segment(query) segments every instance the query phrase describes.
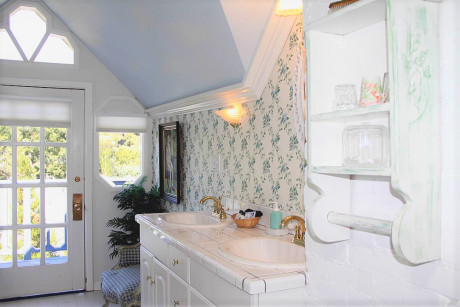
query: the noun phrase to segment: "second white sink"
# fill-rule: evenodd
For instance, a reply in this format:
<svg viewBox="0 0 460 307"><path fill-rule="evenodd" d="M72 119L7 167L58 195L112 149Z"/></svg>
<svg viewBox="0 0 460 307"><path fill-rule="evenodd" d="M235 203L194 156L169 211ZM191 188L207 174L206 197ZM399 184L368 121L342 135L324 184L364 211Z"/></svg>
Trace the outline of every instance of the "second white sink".
<svg viewBox="0 0 460 307"><path fill-rule="evenodd" d="M178 228L222 228L229 227L232 223L232 219L228 218L224 221L220 221L219 219L212 216L212 215L201 212L176 212L172 213L166 213L158 215L158 222L163 223L167 226Z"/></svg>
<svg viewBox="0 0 460 307"><path fill-rule="evenodd" d="M219 254L232 261L248 265L269 268L294 269L305 270L306 266L305 248L289 242L265 237L255 237L253 238L248 238L232 240L220 246L218 249Z"/></svg>

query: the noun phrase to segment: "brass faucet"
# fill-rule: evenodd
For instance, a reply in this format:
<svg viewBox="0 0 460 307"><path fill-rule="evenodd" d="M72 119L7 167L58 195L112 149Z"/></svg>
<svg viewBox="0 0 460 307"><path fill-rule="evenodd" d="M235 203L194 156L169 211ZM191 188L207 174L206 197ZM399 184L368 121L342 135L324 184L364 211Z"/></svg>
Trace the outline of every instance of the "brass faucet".
<svg viewBox="0 0 460 307"><path fill-rule="evenodd" d="M291 216L286 217L281 220L281 228L285 228L289 222L293 220L297 220L300 224L300 226L298 225L295 226L295 234L293 240L292 238L292 242L296 244L301 246L305 246L305 220L302 218L298 216L291 215Z"/></svg>
<svg viewBox="0 0 460 307"><path fill-rule="evenodd" d="M214 207L212 215L219 218L222 221L226 220L227 217L224 209L221 202L222 198L220 195L218 199L212 196L206 196L200 200L200 204L202 204L202 205L208 200L213 200L214 202Z"/></svg>

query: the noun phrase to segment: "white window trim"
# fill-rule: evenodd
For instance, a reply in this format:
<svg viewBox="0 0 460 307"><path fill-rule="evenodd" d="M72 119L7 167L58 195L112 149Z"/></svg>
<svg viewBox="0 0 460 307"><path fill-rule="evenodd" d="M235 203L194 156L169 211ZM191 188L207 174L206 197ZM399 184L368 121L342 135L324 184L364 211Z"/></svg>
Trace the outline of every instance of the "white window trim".
<svg viewBox="0 0 460 307"><path fill-rule="evenodd" d="M36 67L78 69L79 67L79 56L80 54L78 45L71 32L54 27L55 21L54 15L38 1L31 0L31 1L18 0L7 3L2 9L2 21L0 24L0 28L4 28L11 37L22 58L23 56L23 52L21 48L19 48L13 34L12 34L8 24L9 18L9 14L21 6L25 6L34 7L44 15L46 19L46 32L41 42L40 42L30 60L25 59L21 60L23 61L0 59L0 64L5 65L10 65L18 67L22 66L27 67L35 66ZM46 41L46 39L50 33L66 37L74 50L74 63L72 64L37 62L34 61Z"/></svg>

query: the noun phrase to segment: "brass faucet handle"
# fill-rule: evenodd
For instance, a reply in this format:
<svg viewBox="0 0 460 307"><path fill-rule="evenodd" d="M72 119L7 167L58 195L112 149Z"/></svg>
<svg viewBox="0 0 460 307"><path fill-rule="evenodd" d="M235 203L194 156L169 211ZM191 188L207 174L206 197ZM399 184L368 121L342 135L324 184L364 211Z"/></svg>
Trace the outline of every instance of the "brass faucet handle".
<svg viewBox="0 0 460 307"><path fill-rule="evenodd" d="M219 219L222 221L226 220L227 216L223 207L221 205L219 215Z"/></svg>
<svg viewBox="0 0 460 307"><path fill-rule="evenodd" d="M294 229L295 229L294 241L295 240L301 240L302 238L301 232L301 228L300 225L296 225Z"/></svg>

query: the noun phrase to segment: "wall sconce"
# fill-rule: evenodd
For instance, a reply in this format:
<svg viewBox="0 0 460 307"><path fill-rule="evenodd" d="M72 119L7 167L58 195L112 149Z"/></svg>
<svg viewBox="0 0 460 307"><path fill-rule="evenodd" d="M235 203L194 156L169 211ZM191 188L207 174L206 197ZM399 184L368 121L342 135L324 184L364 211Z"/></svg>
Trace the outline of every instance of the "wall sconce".
<svg viewBox="0 0 460 307"><path fill-rule="evenodd" d="M234 127L235 127L242 122L242 118L244 114L244 110L240 104L234 104L231 108L217 111L215 113L227 122Z"/></svg>
<svg viewBox="0 0 460 307"><path fill-rule="evenodd" d="M283 16L289 16L294 15L301 14L303 9L303 5L302 0L278 0L276 7L276 15Z"/></svg>

